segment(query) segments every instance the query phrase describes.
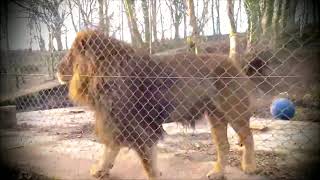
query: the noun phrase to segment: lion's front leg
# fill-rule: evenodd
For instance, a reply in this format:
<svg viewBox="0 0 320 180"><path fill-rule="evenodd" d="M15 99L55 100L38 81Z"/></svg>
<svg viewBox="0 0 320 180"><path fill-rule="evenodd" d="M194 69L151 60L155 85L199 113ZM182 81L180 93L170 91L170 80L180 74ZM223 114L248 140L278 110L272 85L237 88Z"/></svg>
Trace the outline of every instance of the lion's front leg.
<svg viewBox="0 0 320 180"><path fill-rule="evenodd" d="M241 142L244 146L244 148L242 154L241 166L243 171L246 173L254 173L256 170L255 152L254 147L254 142L253 135L250 128L249 121L250 113L249 115L248 113L247 118L240 119L233 121L230 123L233 128L239 136Z"/></svg>
<svg viewBox="0 0 320 180"><path fill-rule="evenodd" d="M104 145L104 149L102 157L100 158L96 164L93 164L90 170L90 174L95 177L97 178L101 178L109 175L109 172L112 167L113 167L115 159L120 150L120 146L116 145L112 145L110 146Z"/></svg>
<svg viewBox="0 0 320 180"><path fill-rule="evenodd" d="M136 150L142 163L144 169L147 175L149 180L156 180L161 176L161 172L158 171L157 164L157 155L156 144L155 144L151 146L152 147L146 146L140 147L140 148Z"/></svg>
<svg viewBox="0 0 320 180"><path fill-rule="evenodd" d="M228 158L229 149L230 147L227 136L227 124L226 122L222 120L222 121L217 120L217 118L210 118L210 122L212 127L211 129L211 133L213 141L216 146L217 157L217 161L215 162L214 162L212 170L207 174L208 179L223 179L224 177L225 168L227 164Z"/></svg>

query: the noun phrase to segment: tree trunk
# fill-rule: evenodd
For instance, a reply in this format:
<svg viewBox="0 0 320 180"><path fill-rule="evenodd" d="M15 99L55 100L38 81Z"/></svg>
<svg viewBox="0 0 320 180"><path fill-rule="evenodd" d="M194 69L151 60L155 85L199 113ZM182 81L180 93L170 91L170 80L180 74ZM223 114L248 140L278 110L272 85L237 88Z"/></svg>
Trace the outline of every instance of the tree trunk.
<svg viewBox="0 0 320 180"><path fill-rule="evenodd" d="M277 40L279 37L279 29L280 31L279 27L280 27L279 21L281 13L281 8L282 2L281 4L280 0L275 0L274 5L275 8L274 9L272 21L272 37L273 35L272 41L273 47L277 47Z"/></svg>
<svg viewBox="0 0 320 180"><path fill-rule="evenodd" d="M135 12L135 10L133 6L133 0L124 0L125 11L127 16L129 28L130 28L131 35L132 41L133 44L139 47L143 47L144 45L143 41L142 40L141 35L138 29Z"/></svg>
<svg viewBox="0 0 320 180"><path fill-rule="evenodd" d="M52 32L49 28L49 30L48 37L49 35L48 40L48 51L51 52L54 50L52 39L53 41L53 37Z"/></svg>
<svg viewBox="0 0 320 180"><path fill-rule="evenodd" d="M313 21L315 25L314 24L313 30L318 33L319 33L320 29L320 11L319 13L320 9L320 2L317 0L312 0L313 6Z"/></svg>
<svg viewBox="0 0 320 180"><path fill-rule="evenodd" d="M227 10L229 19L230 27L230 31L229 35L230 39L230 45L229 56L232 61L240 66L239 61L239 49L237 39L237 33L234 16L234 4L233 0L227 0Z"/></svg>
<svg viewBox="0 0 320 180"><path fill-rule="evenodd" d="M154 41L156 42L158 41L157 34L157 14L156 9L157 5L156 1L157 2L156 0L151 0L150 3L151 1L152 15L152 28Z"/></svg>
<svg viewBox="0 0 320 180"><path fill-rule="evenodd" d="M38 23L40 22L34 21L35 28L36 38L37 39L40 51L44 51L46 50L45 47L45 42L42 35L42 29L40 24Z"/></svg>
<svg viewBox="0 0 320 180"><path fill-rule="evenodd" d="M120 6L119 10L121 18L121 23L120 21L121 24L120 29L121 33L120 40L123 40L124 34L124 22L123 7L124 9L123 1L121 1L119 6ZM129 24L128 22L129 30L130 28ZM130 31L131 33L131 30Z"/></svg>
<svg viewBox="0 0 320 180"><path fill-rule="evenodd" d="M236 19L235 18L236 29L238 26L238 20L240 19L241 21L241 6L242 8L241 4L242 6L242 1L240 0L238 0L238 8L236 16L235 15Z"/></svg>
<svg viewBox="0 0 320 180"><path fill-rule="evenodd" d="M78 7L78 27L79 27L79 31L81 29L81 9L80 6L82 6L79 4L79 7ZM80 2L79 2L80 3Z"/></svg>
<svg viewBox="0 0 320 180"><path fill-rule="evenodd" d="M257 4L255 0L245 0L245 8L247 13L248 19L248 44L247 42L248 48L249 48L256 44L260 36L261 32L260 11L260 7L258 3Z"/></svg>
<svg viewBox="0 0 320 180"><path fill-rule="evenodd" d="M175 31L174 39L179 39L180 37L179 28L181 21L181 17L180 13L181 13L179 9L179 1L177 0L173 0L173 5L174 8L170 7L170 5L172 6L172 4L171 4L167 4L170 9L171 13L171 17L173 22L173 24Z"/></svg>
<svg viewBox="0 0 320 180"><path fill-rule="evenodd" d="M290 0L289 4L288 17L287 23L285 28L286 30L286 32L294 32L298 29L296 25L295 20L296 9L298 1L296 0Z"/></svg>
<svg viewBox="0 0 320 180"><path fill-rule="evenodd" d="M6 42L5 45L5 49L6 51L10 49L9 42L9 34L8 25L9 19L8 14L9 16L8 11L8 5L9 1L7 0L3 0L5 1L1 1L1 21L2 19L2 14L4 17L3 22L2 20L0 24L1 26L1 32L0 36L3 36L1 37L0 38L0 39L4 38Z"/></svg>
<svg viewBox="0 0 320 180"><path fill-rule="evenodd" d="M39 45L40 51L45 51L45 42L42 36L43 35L39 35Z"/></svg>
<svg viewBox="0 0 320 180"><path fill-rule="evenodd" d="M204 34L204 27L208 20L207 17L208 12L209 0L204 0L203 2L203 6L202 10L201 17L197 16L199 20L198 27L199 33L200 35L200 31L203 36Z"/></svg>
<svg viewBox="0 0 320 180"><path fill-rule="evenodd" d="M161 40L165 39L164 38L164 30L163 17L161 7L159 8L160 12L160 16L161 30Z"/></svg>
<svg viewBox="0 0 320 180"><path fill-rule="evenodd" d="M105 31L105 27L104 14L104 0L98 0L98 7L99 21L99 25L100 29L104 32Z"/></svg>
<svg viewBox="0 0 320 180"><path fill-rule="evenodd" d="M67 50L68 48L68 43L67 32L65 35L65 46Z"/></svg>
<svg viewBox="0 0 320 180"><path fill-rule="evenodd" d="M77 31L78 33L78 29L75 23L74 18L72 11L71 0L68 0L68 3L69 9L71 13L70 14L73 27L76 33ZM79 27L80 29L80 25L79 23Z"/></svg>
<svg viewBox="0 0 320 180"><path fill-rule="evenodd" d="M186 13L183 14L184 26L184 38L188 37L187 36L187 26Z"/></svg>
<svg viewBox="0 0 320 180"><path fill-rule="evenodd" d="M144 37L146 44L149 44L150 40L150 31L149 16L149 11L148 6L149 8L147 0L141 0L142 4L142 8L144 21L144 27L145 31L144 36L146 37Z"/></svg>
<svg viewBox="0 0 320 180"><path fill-rule="evenodd" d="M89 18L88 16L85 12L82 7L81 2L80 0L76 0L78 6L79 12L79 29L82 29L80 28L81 26L81 20L80 15L81 15L84 26L84 27L88 27L90 20L89 22Z"/></svg>
<svg viewBox="0 0 320 180"><path fill-rule="evenodd" d="M280 22L280 29L285 29L287 21L287 20L289 13L288 11L289 7L289 0L283 0L281 10Z"/></svg>
<svg viewBox="0 0 320 180"><path fill-rule="evenodd" d="M230 33L234 34L235 32L236 34L236 28L234 16L234 4L233 0L227 0L227 8L228 16L230 24Z"/></svg>
<svg viewBox="0 0 320 180"><path fill-rule="evenodd" d="M265 8L263 16L261 20L262 33L264 37L268 38L268 37L270 34L271 30L271 26L273 14L274 6L274 0L268 0L267 2L266 0Z"/></svg>
<svg viewBox="0 0 320 180"><path fill-rule="evenodd" d="M105 0L105 10L104 14L105 20L105 34L109 36L110 26L110 21L108 13L109 11L108 12L109 8L108 10L109 4L109 0Z"/></svg>
<svg viewBox="0 0 320 180"><path fill-rule="evenodd" d="M54 32L54 34L53 34L55 39L56 39L57 46L57 50L59 51L63 50L63 45L61 35L62 35L61 28L62 27L58 27Z"/></svg>
<svg viewBox="0 0 320 180"><path fill-rule="evenodd" d="M217 34L221 34L220 25L220 12L219 8L220 10L220 5L219 0L215 0L216 4L217 18L217 22L216 20L217 24L216 28L217 26Z"/></svg>
<svg viewBox="0 0 320 180"><path fill-rule="evenodd" d="M214 8L214 0L212 0L211 5L211 13L212 23L213 35L215 35L216 34L215 25Z"/></svg>
<svg viewBox="0 0 320 180"><path fill-rule="evenodd" d="M192 28L192 36L189 42L188 41L190 50L196 54L198 54L198 46L197 48L199 41L199 31L198 29L197 22L194 9L194 4L193 0L188 0L187 3L188 3L188 7L190 19L190 25Z"/></svg>
<svg viewBox="0 0 320 180"><path fill-rule="evenodd" d="M174 23L175 34L174 39L176 39L176 40L180 38L179 31L179 27L180 23L176 21Z"/></svg>

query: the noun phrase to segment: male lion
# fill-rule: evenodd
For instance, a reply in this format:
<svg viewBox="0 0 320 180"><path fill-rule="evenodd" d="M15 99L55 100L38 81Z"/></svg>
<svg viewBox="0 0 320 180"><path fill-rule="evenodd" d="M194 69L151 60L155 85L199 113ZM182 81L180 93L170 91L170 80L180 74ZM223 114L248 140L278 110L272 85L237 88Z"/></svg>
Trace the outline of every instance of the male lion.
<svg viewBox="0 0 320 180"><path fill-rule="evenodd" d="M241 73L237 67L233 65L227 57L215 55L206 55L180 54L168 56L152 57L146 53L139 52L127 44L107 36L96 30L85 30L78 33L71 48L58 66L58 71L57 75L60 81L69 83L69 97L76 103L89 106L95 113L95 127L97 136L104 145L104 154L98 163L91 168L91 174L97 177L102 177L108 174L121 147L129 147L137 152L149 179L156 179L159 175L156 165L156 142L163 137L162 123L172 121L191 124L205 115L210 120L212 137L217 149L217 160L214 164L212 171L208 173L208 178L223 177L229 150L229 145L227 137L227 123L231 125L239 136L244 148L241 165L243 170L248 173L252 172L256 169L253 137L249 127L249 119L251 115L249 92L254 88L246 76Z"/></svg>

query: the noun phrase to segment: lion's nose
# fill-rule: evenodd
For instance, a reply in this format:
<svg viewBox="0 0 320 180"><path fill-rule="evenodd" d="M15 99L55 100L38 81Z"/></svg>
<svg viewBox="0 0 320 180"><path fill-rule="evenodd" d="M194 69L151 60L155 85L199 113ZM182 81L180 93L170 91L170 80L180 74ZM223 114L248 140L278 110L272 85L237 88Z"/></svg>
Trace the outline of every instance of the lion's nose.
<svg viewBox="0 0 320 180"><path fill-rule="evenodd" d="M56 76L60 84L65 84L67 83L63 80L62 79L62 75L58 72L57 71Z"/></svg>

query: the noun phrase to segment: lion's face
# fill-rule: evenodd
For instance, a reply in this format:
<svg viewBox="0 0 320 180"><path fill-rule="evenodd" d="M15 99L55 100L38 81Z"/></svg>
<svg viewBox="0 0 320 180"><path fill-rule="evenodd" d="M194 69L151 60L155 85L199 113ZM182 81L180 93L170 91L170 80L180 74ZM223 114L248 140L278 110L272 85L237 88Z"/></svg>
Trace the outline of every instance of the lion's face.
<svg viewBox="0 0 320 180"><path fill-rule="evenodd" d="M78 33L70 49L57 66L57 78L62 84L69 83L69 94L72 100L86 104L90 97L88 92L90 88L92 89L99 84L102 79L105 80L109 76L115 75L116 67L120 66L121 59L127 58L134 50L129 46L123 43L121 43L117 40L106 36L101 32L93 30L86 30Z"/></svg>
<svg viewBox="0 0 320 180"><path fill-rule="evenodd" d="M91 33L87 33L79 32L69 51L67 53L62 59L58 65L57 70L57 76L58 80L62 83L67 83L71 81L75 74L76 75L87 76L93 73L89 71L90 66L92 66L95 62L95 57L93 57L94 53L93 51L90 55L90 52L87 52L91 49L89 46L91 42L93 38L96 38L97 34L96 36L93 32Z"/></svg>
<svg viewBox="0 0 320 180"><path fill-rule="evenodd" d="M70 98L74 101L82 104L86 104L88 100L88 93L90 78L94 77L96 69L97 60L95 55L97 54L93 51L92 44L93 39L97 39L97 36L95 32L79 32L69 51L67 53L62 59L58 65L57 70L57 77L60 83L65 84L66 82L69 86L69 94Z"/></svg>
<svg viewBox="0 0 320 180"><path fill-rule="evenodd" d="M57 75L56 73L57 78L61 84L63 84L68 83L71 79L73 72L73 58L70 52L68 52L63 58L59 64L58 63L57 71Z"/></svg>

